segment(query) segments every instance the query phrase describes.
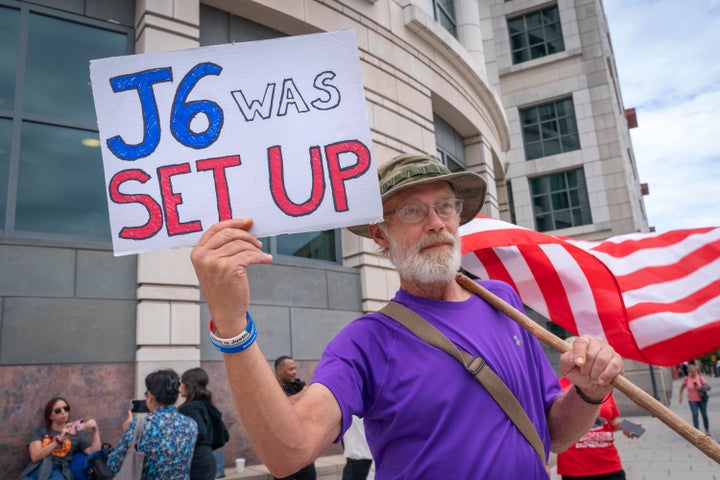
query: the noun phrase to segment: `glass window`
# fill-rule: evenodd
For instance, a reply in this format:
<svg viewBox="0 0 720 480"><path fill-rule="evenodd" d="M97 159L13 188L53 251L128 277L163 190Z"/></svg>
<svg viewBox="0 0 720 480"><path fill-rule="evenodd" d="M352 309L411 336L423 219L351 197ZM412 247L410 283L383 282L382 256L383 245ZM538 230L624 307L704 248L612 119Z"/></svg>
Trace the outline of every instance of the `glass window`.
<svg viewBox="0 0 720 480"><path fill-rule="evenodd" d="M457 38L457 33L456 20L454 8L454 0L433 0L433 11L434 19L454 36Z"/></svg>
<svg viewBox="0 0 720 480"><path fill-rule="evenodd" d="M509 19L507 23L512 53L513 63L516 64L562 51L564 47L559 13L557 5Z"/></svg>
<svg viewBox="0 0 720 480"><path fill-rule="evenodd" d="M5 230L6 207L8 188L8 181L10 158L11 135L12 129L12 123L9 119L0 119L0 231Z"/></svg>
<svg viewBox="0 0 720 480"><path fill-rule="evenodd" d="M541 232L566 228L593 223L592 222L588 197L583 168L530 179L530 183L533 208L537 230Z"/></svg>
<svg viewBox="0 0 720 480"><path fill-rule="evenodd" d="M517 223L514 204L514 197L513 192L512 185L511 181L507 181L506 184L508 199L511 223L515 224Z"/></svg>
<svg viewBox="0 0 720 480"><path fill-rule="evenodd" d="M23 121L22 129L15 227L16 232L33 232L82 237L89 240L106 241L110 238L102 160L98 147L85 145L99 145L99 140L97 132L46 125Z"/></svg>
<svg viewBox="0 0 720 480"><path fill-rule="evenodd" d="M132 53L133 32L131 28L65 13L58 12L25 3L20 11L0 7L0 215L4 236L110 242L110 233L104 175L91 90L89 86L89 60ZM19 46L24 57L21 62L14 59ZM13 136L12 125L20 128ZM12 98L22 98L14 103Z"/></svg>
<svg viewBox="0 0 720 480"><path fill-rule="evenodd" d="M93 59L125 54L127 41L125 35L37 14L30 14L28 24L29 33L24 86L23 109L25 113L44 115L91 123L96 121L91 90L89 86L89 62Z"/></svg>
<svg viewBox="0 0 720 480"><path fill-rule="evenodd" d="M334 261L337 257L336 248L335 230L326 230L328 231L302 233L298 234L281 235L276 238L276 253L282 255L288 255L298 257L320 260Z"/></svg>
<svg viewBox="0 0 720 480"><path fill-rule="evenodd" d="M526 159L531 160L538 158L580 149L580 143L572 98L569 98L545 104L520 110L520 115Z"/></svg>
<svg viewBox="0 0 720 480"><path fill-rule="evenodd" d="M18 41L19 17L19 11L0 7L0 111L13 108L14 93L15 89L16 64Z"/></svg>
<svg viewBox="0 0 720 480"><path fill-rule="evenodd" d="M466 170L464 139L453 127L437 115L434 115L434 123L437 155L440 160L453 172Z"/></svg>

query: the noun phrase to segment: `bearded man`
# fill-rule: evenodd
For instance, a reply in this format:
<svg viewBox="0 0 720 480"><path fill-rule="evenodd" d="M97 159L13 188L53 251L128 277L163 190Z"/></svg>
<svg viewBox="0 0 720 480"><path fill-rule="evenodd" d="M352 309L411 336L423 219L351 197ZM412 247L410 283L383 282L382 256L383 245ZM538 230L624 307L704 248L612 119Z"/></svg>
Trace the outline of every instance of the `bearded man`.
<svg viewBox="0 0 720 480"><path fill-rule="evenodd" d="M476 216L483 204L487 185L475 172L450 172L435 156L406 154L396 157L378 169L384 213L384 222L350 228L354 233L372 238L398 271L401 287L392 300L410 309L446 335L457 346L484 359L516 397L542 439L544 458L531 446L494 399L452 356L426 343L395 320L380 312L367 314L350 323L327 345L308 389L296 404L289 402L273 376L257 343L255 324L246 313L250 302L246 266L273 261L249 231L251 220L229 220L210 227L190 254L214 323L213 341L223 352L235 404L260 458L275 476L286 475L315 460L332 442L340 440L355 415L364 419L367 438L376 464L376 479L548 479L546 464L549 451L562 451L579 439L597 418L599 406L612 390L611 380L623 371L622 359L603 340L582 336L574 342L572 350L561 356L559 370L576 386L562 394L555 374L536 339L515 323L453 280L461 262L458 227ZM523 304L510 286L499 281L480 281L483 286L520 310ZM234 342L242 347L222 347Z"/></svg>

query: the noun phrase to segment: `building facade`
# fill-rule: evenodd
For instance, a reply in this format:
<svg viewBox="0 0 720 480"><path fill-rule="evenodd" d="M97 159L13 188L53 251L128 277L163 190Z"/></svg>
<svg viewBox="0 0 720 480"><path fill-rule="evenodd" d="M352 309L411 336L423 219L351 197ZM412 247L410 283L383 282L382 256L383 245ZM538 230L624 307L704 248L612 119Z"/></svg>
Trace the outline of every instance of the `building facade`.
<svg viewBox="0 0 720 480"><path fill-rule="evenodd" d="M97 418L105 440L116 444L131 399L142 397L144 375L163 366L181 371L199 365L211 373L211 388L232 432L225 457L256 459L232 406L220 355L210 346L205 333L208 316L185 248L116 258L112 254L98 133L88 80L91 59L353 28L357 37L375 160L380 164L400 152L435 152L453 170L466 169L482 174L489 186L484 214L539 230L591 239L648 229L601 0L558 1L442 0L0 0L0 340L0 379L4 427L0 436L0 476L13 477L27 462L26 440L47 399L58 394L70 400L74 414ZM269 362L286 353L300 361L299 377L308 380L325 345L339 329L363 312L380 308L399 286L397 275L369 241L340 229L264 239L265 248L275 256L274 264L251 269L253 316L258 324L258 340Z"/></svg>

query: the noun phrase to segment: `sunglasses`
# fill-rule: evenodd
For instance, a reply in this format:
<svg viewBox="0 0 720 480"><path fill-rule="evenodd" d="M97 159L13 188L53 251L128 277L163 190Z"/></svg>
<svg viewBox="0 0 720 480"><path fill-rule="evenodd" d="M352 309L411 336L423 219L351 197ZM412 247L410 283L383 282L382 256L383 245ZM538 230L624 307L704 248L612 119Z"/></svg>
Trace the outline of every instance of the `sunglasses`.
<svg viewBox="0 0 720 480"><path fill-rule="evenodd" d="M56 414L60 414L62 411L63 410L67 412L71 411L70 410L70 408L68 405L64 405L66 406L56 408L54 409L54 413Z"/></svg>

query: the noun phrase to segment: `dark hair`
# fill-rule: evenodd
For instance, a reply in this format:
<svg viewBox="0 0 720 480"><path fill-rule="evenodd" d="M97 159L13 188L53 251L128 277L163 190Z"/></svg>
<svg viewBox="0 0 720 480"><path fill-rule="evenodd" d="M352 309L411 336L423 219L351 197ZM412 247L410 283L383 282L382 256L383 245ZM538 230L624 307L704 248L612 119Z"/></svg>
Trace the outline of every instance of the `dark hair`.
<svg viewBox="0 0 720 480"><path fill-rule="evenodd" d="M187 370L183 373L181 379L181 383L185 385L186 400L182 405L194 400L205 400L210 403L212 403L212 393L207 388L209 377L206 371L199 367Z"/></svg>
<svg viewBox="0 0 720 480"><path fill-rule="evenodd" d="M51 427L52 422L50 418L53 412L55 403L62 400L66 404L68 408L68 413L70 410L70 404L65 398L61 397L52 397L46 404L44 410L44 421L47 428Z"/></svg>
<svg viewBox="0 0 720 480"><path fill-rule="evenodd" d="M177 400L179 392L179 388L180 382L177 373L171 369L165 369L152 372L145 377L145 385L147 390L152 393L156 400L161 405L173 405Z"/></svg>
<svg viewBox="0 0 720 480"><path fill-rule="evenodd" d="M285 355L278 357L275 361L274 366L276 373L278 368L278 367L283 364L286 360L292 360L292 357Z"/></svg>

